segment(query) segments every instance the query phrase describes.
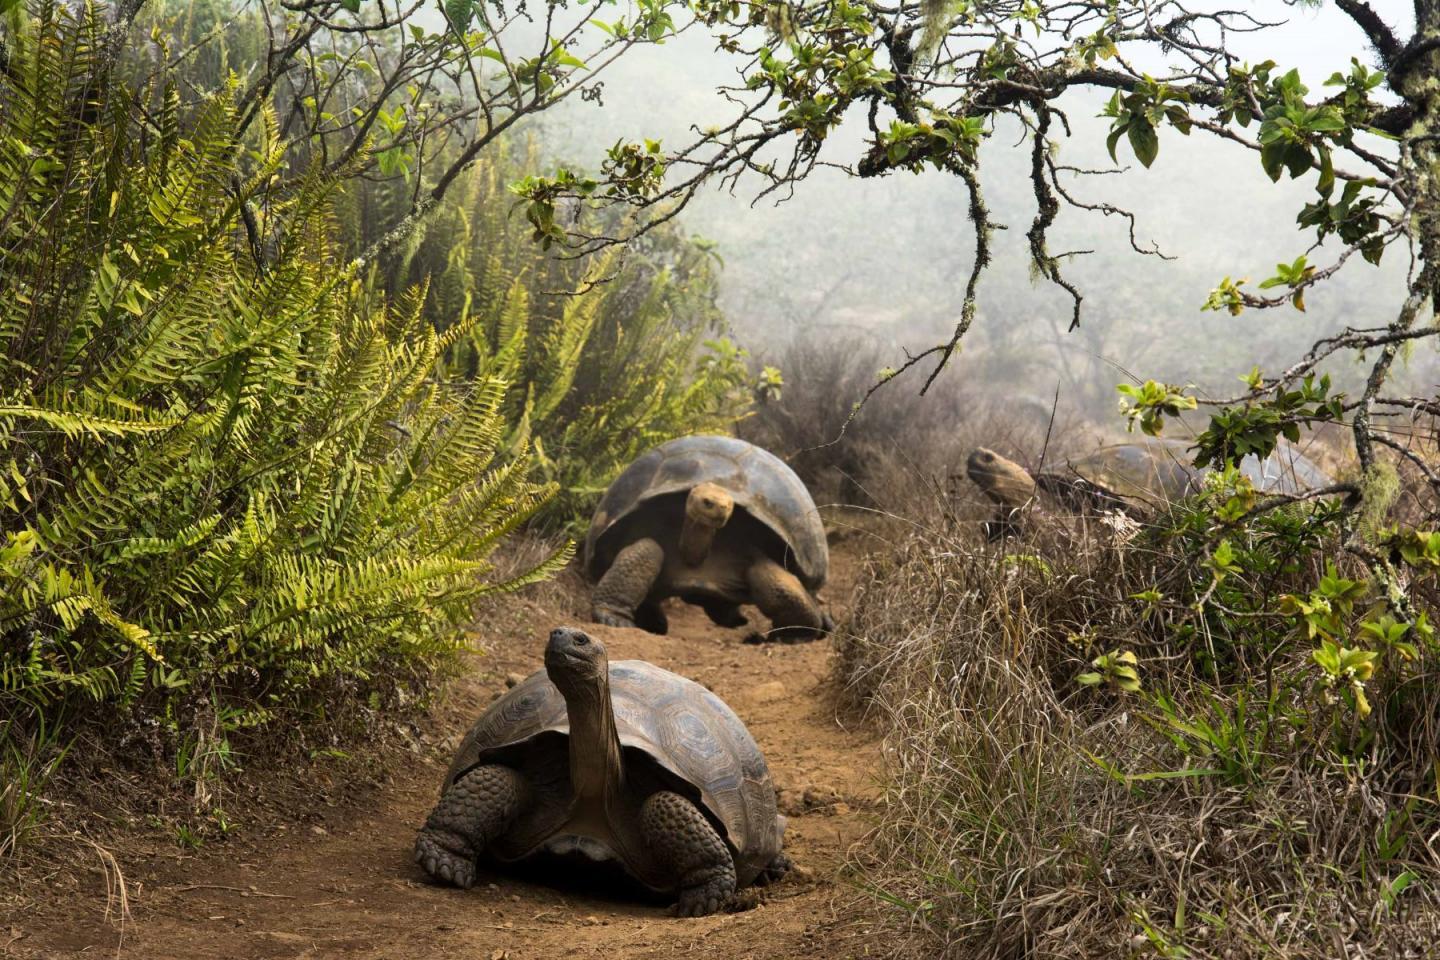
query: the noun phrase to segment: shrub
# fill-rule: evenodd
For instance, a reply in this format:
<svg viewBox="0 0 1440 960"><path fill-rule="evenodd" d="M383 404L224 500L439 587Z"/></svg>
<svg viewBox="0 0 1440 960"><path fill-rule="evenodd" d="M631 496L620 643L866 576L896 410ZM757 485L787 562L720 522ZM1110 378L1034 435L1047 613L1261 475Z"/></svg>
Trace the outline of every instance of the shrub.
<svg viewBox="0 0 1440 960"><path fill-rule="evenodd" d="M52 5L12 14L8 69L0 78L0 579L0 726L6 739L21 744L46 720L157 727L182 779L227 763L226 734L304 716L320 733L327 690L374 703L451 652L478 596L542 575L559 557L498 583L489 578L491 550L554 492L529 481L524 443L500 460L507 384L487 377L460 386L435 377L438 359L468 328L437 333L422 318L423 290L386 300L338 264L330 247L327 184L312 175L284 195L267 193L283 153L273 117L256 145L236 143L234 96L223 90L183 117L171 78L130 89L98 59L102 21ZM264 208L263 241L255 233L256 208Z"/></svg>
<svg viewBox="0 0 1440 960"><path fill-rule="evenodd" d="M505 183L540 163L534 143L517 157L502 145L476 163L405 249L383 259L377 270L391 290L428 283L423 315L440 331L465 326L447 353L447 370L470 380L499 376L508 382L509 445L532 444L539 475L558 484L560 493L544 516L548 525L574 525L587 520L595 498L624 466L651 446L685 434L729 432L750 407L754 385L743 351L730 340L716 302L718 261L708 245L666 225L628 244L621 255L613 250L579 258L543 250L531 240L531 227L516 213ZM391 204L394 185L351 190L358 212L348 222L363 224L382 219L362 211Z"/></svg>
<svg viewBox="0 0 1440 960"><path fill-rule="evenodd" d="M740 423L739 434L785 458L823 503L837 502L908 513L916 502L933 498L942 479L960 470L969 451L978 444L1014 453L1039 453L1049 437L1052 450L1077 439L1076 424L1062 411L1051 424L1053 405L1032 396L1014 394L992 379L982 383L953 371L939 378L925 397L917 397L926 371L916 369L882 385L851 420L852 409L885 374L895 350L876 340L853 337L793 342L781 353L777 364L784 373L784 390L780 397L757 404L753 415Z"/></svg>
<svg viewBox="0 0 1440 960"><path fill-rule="evenodd" d="M888 728L888 787L875 845L858 867L888 921L908 931L916 954L997 957L1426 955L1440 929L1440 859L1432 840L1440 824L1438 647L1426 616L1438 597L1422 553L1440 536L1404 536L1414 620L1405 626L1340 548L1332 507L1309 503L1249 514L1244 523L1220 523L1248 494L1242 479L1217 475L1204 497L1141 529L1100 520L1048 528L1003 549L980 545L972 517L957 523L943 504L863 572L837 667L852 696Z"/></svg>

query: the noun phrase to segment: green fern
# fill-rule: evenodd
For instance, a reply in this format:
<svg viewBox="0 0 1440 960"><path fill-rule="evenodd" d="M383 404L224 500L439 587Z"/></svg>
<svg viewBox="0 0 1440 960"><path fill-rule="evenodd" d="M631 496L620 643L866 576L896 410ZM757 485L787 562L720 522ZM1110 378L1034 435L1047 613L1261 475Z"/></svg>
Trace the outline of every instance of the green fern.
<svg viewBox="0 0 1440 960"><path fill-rule="evenodd" d="M91 14L39 3L22 12L23 31L6 34L11 69L0 75L0 531L0 723L26 717L135 715L159 718L182 743L181 700L207 699L231 727L271 724L308 710L337 679L382 693L401 681L381 665L423 669L455 649L478 598L546 575L569 556L564 552L509 580L497 581L489 554L554 495L555 485L532 482L527 448L513 445L505 376L519 372L524 356L519 322L490 356L487 375L463 382L436 376L442 357L480 318L466 319L442 334L425 314L426 288L385 296L341 270L332 244L332 186L311 175L285 194L268 193L285 152L273 115L253 141L237 141L235 91L227 85L185 110L166 75L140 85L102 73L93 53L102 24ZM241 219L248 207L264 207L276 244L258 263Z"/></svg>
<svg viewBox="0 0 1440 960"><path fill-rule="evenodd" d="M544 253L531 242L523 218L512 217L505 181L540 162L533 147L517 160L502 150L474 165L427 225L423 238L380 270L389 289L429 281L424 314L445 337L444 370L458 380L502 379L511 384L505 400L508 451L531 450L534 470L561 488L542 522L579 528L605 484L646 448L685 433L728 432L750 409L753 386L743 353L724 337L724 322L715 304L714 262L704 247L671 229L654 232L620 259L611 252L574 260ZM387 195L352 186L354 203L384 207Z"/></svg>

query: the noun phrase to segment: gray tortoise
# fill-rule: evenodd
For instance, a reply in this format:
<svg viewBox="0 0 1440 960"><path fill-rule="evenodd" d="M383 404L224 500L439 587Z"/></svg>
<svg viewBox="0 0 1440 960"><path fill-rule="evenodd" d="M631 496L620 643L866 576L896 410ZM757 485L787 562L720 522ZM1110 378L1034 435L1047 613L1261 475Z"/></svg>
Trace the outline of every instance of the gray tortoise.
<svg viewBox="0 0 1440 960"><path fill-rule="evenodd" d="M558 628L550 634L544 666L493 703L462 742L445 779L441 798L416 839L415 860L434 878L466 889L474 883L478 858L484 853L501 862L514 862L541 852L618 861L625 871L654 892L678 897L673 912L687 917L719 911L740 887L776 880L791 867L781 848L785 819L777 814L776 795L763 755L742 722L722 700L700 685L642 660L608 661L603 644L578 629Z"/></svg>
<svg viewBox="0 0 1440 960"><path fill-rule="evenodd" d="M1099 509L1125 513L1140 519L1148 518L1155 509L1197 493L1209 468L1196 468L1190 461L1188 440L1151 438L1104 447L1085 457L1066 461L1061 467L1035 474L984 446L971 452L966 465L967 475L1002 512L998 522L986 526L992 536L1005 533L1013 524L1015 511L1038 496L1051 499L1072 510ZM1331 481L1324 471L1289 445L1281 445L1265 460L1252 456L1241 459L1240 467L1260 493L1293 494L1330 485Z"/></svg>
<svg viewBox="0 0 1440 960"><path fill-rule="evenodd" d="M773 454L748 442L725 436L690 436L666 442L636 459L608 488L592 519L584 547L583 564L586 576L593 584L592 617L608 626L637 627L664 634L668 627L660 602L672 596L700 605L719 626L738 627L747 623L738 606L751 602L772 621L776 638L788 640L812 639L834 626L814 596L828 575L828 545L815 502L798 476Z"/></svg>

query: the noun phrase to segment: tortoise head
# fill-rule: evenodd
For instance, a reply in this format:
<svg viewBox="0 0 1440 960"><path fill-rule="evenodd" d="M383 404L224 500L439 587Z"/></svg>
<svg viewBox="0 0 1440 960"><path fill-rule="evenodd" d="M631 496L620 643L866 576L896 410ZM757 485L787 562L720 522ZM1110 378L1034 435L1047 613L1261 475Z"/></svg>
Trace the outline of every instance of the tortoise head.
<svg viewBox="0 0 1440 960"><path fill-rule="evenodd" d="M734 510L734 499L730 493L715 483L703 482L693 487L688 494L686 502L686 516L689 521L705 527L718 530L728 522Z"/></svg>
<svg viewBox="0 0 1440 960"><path fill-rule="evenodd" d="M604 804L623 789L624 775L620 742L617 734L609 684L608 660L604 644L577 628L560 627L551 631L544 658L547 674L565 699L570 733L569 756L571 783L578 803L597 802Z"/></svg>
<svg viewBox="0 0 1440 960"><path fill-rule="evenodd" d="M608 657L603 643L576 628L560 627L551 631L544 656L547 675L567 698L574 692L595 691L608 682Z"/></svg>
<svg viewBox="0 0 1440 960"><path fill-rule="evenodd" d="M1025 469L1016 463L987 448L978 447L967 458L966 469L967 474L989 499L998 504L1011 507L1019 507L1030 499L1035 493L1035 481Z"/></svg>

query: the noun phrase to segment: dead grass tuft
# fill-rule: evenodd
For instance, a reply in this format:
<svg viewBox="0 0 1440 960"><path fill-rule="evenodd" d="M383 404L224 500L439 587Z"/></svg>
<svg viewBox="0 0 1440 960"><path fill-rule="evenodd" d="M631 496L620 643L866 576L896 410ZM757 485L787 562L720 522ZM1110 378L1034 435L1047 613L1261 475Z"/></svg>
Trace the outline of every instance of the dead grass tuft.
<svg viewBox="0 0 1440 960"><path fill-rule="evenodd" d="M1185 540L1183 516L1129 538L1099 524L1046 533L1001 549L982 544L971 522L956 518L952 502L933 503L921 520L865 567L839 649L838 670L853 703L886 730L887 790L875 841L854 867L878 914L917 956L1004 957L1431 957L1440 941L1440 696L1436 651L1374 683L1375 713L1364 723L1316 688L1310 649L1287 625L1235 606L1312 584L1333 544L1292 516L1257 537L1291 536L1285 561L1254 575L1236 576L1201 616L1168 601L1153 606L1132 596L1151 588L1179 601L1193 588L1202 558ZM1104 653L1134 652L1141 689L1077 683ZM1245 562L1260 565L1268 546L1257 542Z"/></svg>

